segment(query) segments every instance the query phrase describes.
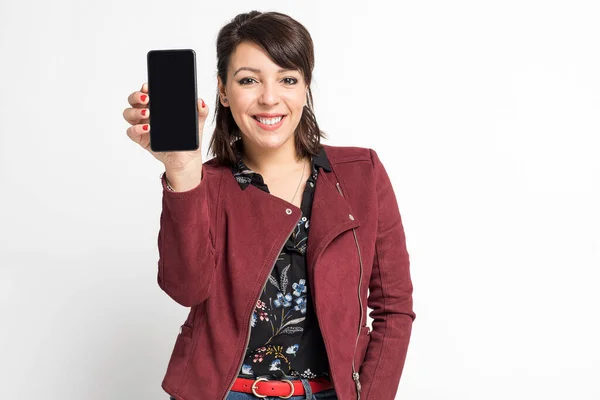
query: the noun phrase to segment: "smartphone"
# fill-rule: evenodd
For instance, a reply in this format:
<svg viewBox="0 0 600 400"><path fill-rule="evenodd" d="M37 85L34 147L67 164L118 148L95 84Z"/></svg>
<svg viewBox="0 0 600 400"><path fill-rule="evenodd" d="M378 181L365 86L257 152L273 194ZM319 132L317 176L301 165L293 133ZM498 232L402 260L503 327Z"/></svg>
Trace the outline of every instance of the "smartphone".
<svg viewBox="0 0 600 400"><path fill-rule="evenodd" d="M199 149L199 144L195 52L191 49L170 49L168 50L150 50L147 55L148 88L149 100L150 148L155 152L180 151L191 151Z"/></svg>

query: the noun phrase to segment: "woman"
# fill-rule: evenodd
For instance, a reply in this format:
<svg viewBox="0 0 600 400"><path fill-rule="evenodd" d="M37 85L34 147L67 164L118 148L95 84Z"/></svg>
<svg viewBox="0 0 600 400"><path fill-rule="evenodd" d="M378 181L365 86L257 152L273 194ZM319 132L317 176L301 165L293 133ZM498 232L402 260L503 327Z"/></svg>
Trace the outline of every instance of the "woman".
<svg viewBox="0 0 600 400"><path fill-rule="evenodd" d="M285 14L252 12L238 15L220 30L217 41L218 75L216 126L209 145L215 157L203 163L201 151L156 153L149 148L148 86L131 94L124 116L130 124L127 135L164 164L163 185L163 208L160 219L158 285L179 304L192 308L177 338L162 386L175 400L283 398L300 399L394 399L400 379L415 315L412 309L412 288L403 227L391 182L375 151L367 148L321 145L322 134L313 113L311 83L314 62L312 38L302 25ZM200 133L208 114L208 108L202 99L198 100ZM373 331L366 325L366 306L372 307Z"/></svg>

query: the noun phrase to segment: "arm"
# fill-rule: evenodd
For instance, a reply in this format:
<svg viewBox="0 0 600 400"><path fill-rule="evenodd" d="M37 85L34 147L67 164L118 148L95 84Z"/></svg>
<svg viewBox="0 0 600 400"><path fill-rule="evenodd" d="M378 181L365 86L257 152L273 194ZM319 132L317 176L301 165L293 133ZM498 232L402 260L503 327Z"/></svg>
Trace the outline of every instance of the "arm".
<svg viewBox="0 0 600 400"><path fill-rule="evenodd" d="M187 191L177 192L170 189L167 185L166 173L161 178L163 189L162 210L160 218L160 228L158 236L158 245L159 255L157 280L159 285L170 297L183 306L190 307L207 299L214 276L215 263L215 250L213 246L211 230L209 197L204 168L202 165L202 179L198 185Z"/></svg>
<svg viewBox="0 0 600 400"><path fill-rule="evenodd" d="M364 399L393 400L397 391L408 348L412 325L415 315L412 302L412 285L409 269L409 256L407 251L404 231L394 191L388 175L375 151L371 149L378 203L378 224L373 267L370 279L368 305L372 309L373 327L365 358L360 371L360 378Z"/></svg>

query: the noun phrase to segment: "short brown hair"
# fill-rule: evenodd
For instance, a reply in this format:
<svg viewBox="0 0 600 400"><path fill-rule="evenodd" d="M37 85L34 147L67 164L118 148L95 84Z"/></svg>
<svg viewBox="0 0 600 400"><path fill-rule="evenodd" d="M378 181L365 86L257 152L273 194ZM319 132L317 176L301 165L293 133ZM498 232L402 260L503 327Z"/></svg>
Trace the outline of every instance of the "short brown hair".
<svg viewBox="0 0 600 400"><path fill-rule="evenodd" d="M299 158L318 154L319 150L321 137L326 138L325 133L320 130L314 114L312 93L310 87L314 65L314 52L312 38L304 26L289 16L278 12L266 12L252 11L237 15L234 19L220 29L217 39L217 72L224 86L227 82L227 73L231 56L239 44L243 42L251 42L261 47L276 64L283 68L298 69L302 74L308 88L306 105L295 133L296 137L296 153ZM217 94L214 120L216 124L209 146L220 165L233 165L235 160L234 150L232 144L241 137L241 132L235 121L229 108L223 106L219 100L219 92L217 87Z"/></svg>

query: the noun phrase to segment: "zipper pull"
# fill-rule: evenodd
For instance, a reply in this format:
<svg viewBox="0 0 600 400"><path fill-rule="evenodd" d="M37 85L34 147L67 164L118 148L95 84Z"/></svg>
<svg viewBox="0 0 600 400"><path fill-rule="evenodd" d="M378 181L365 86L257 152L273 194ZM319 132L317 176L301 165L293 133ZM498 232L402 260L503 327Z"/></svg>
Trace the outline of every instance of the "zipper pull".
<svg viewBox="0 0 600 400"><path fill-rule="evenodd" d="M360 400L361 386L359 379L359 373L357 372L353 372L353 379L355 382L356 387L357 391L357 396L358 394L357 400Z"/></svg>

